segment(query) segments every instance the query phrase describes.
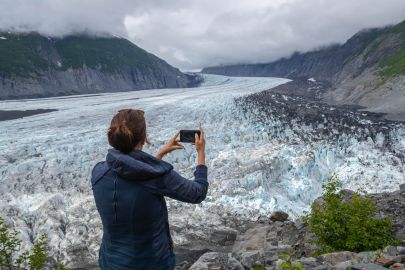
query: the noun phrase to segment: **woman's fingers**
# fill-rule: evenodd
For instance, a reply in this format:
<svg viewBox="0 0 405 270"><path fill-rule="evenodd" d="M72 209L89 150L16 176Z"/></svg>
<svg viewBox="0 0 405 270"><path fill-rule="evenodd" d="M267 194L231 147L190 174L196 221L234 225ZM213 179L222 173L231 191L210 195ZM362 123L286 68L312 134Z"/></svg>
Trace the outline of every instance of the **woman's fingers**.
<svg viewBox="0 0 405 270"><path fill-rule="evenodd" d="M176 141L176 140L180 133L180 131L177 131L175 135L173 136L171 140L172 142Z"/></svg>
<svg viewBox="0 0 405 270"><path fill-rule="evenodd" d="M204 138L204 131L202 127L200 127L200 140L203 140Z"/></svg>
<svg viewBox="0 0 405 270"><path fill-rule="evenodd" d="M181 145L175 145L177 146L173 146L172 145L171 150L183 149L184 147Z"/></svg>
<svg viewBox="0 0 405 270"><path fill-rule="evenodd" d="M175 145L179 145L182 146L182 145L179 141L175 141L174 143Z"/></svg>
<svg viewBox="0 0 405 270"><path fill-rule="evenodd" d="M198 143L199 139L198 133L195 133L195 142L193 143Z"/></svg>

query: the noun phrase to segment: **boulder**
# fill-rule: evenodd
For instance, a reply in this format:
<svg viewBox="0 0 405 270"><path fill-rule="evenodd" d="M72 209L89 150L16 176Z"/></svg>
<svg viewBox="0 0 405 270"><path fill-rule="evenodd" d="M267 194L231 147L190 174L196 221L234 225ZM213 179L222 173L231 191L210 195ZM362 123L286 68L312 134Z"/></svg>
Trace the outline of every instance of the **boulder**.
<svg viewBox="0 0 405 270"><path fill-rule="evenodd" d="M241 263L227 253L217 252L207 252L200 257L189 269L190 270L201 270L214 269L214 266L215 267L222 270L244 270L244 269Z"/></svg>
<svg viewBox="0 0 405 270"><path fill-rule="evenodd" d="M377 254L376 256L377 252L375 251L363 251L365 252L361 252L357 254L362 258L362 263L370 263L375 261Z"/></svg>
<svg viewBox="0 0 405 270"><path fill-rule="evenodd" d="M341 262L334 266L335 269L338 270L344 270L351 269L349 268L353 265L352 261L348 260L348 261Z"/></svg>
<svg viewBox="0 0 405 270"><path fill-rule="evenodd" d="M386 270L388 269L384 267L376 264L371 263L365 264L359 263L361 264L357 264L353 265L349 268L347 269L354 270Z"/></svg>
<svg viewBox="0 0 405 270"><path fill-rule="evenodd" d="M388 256L380 256L376 258L375 263L381 265L385 267L388 267L394 264L395 262L393 258L394 257Z"/></svg>
<svg viewBox="0 0 405 270"><path fill-rule="evenodd" d="M283 222L287 220L289 216L286 212L280 211L276 211L271 214L270 219L272 221L278 221Z"/></svg>
<svg viewBox="0 0 405 270"><path fill-rule="evenodd" d="M388 246L383 249L382 254L390 256L394 256L398 255L398 250L396 246Z"/></svg>
<svg viewBox="0 0 405 270"><path fill-rule="evenodd" d="M328 253L320 256L321 260L332 266L339 264L339 263L347 261L358 262L362 261L362 257L360 256L356 253L347 251L344 251L342 252Z"/></svg>
<svg viewBox="0 0 405 270"><path fill-rule="evenodd" d="M238 257L240 261L243 266L249 269L253 268L253 267L257 261L258 262L263 261L264 259L263 253L260 251L256 250L254 251L248 251L243 253Z"/></svg>
<svg viewBox="0 0 405 270"><path fill-rule="evenodd" d="M404 264L400 263L394 263L391 267L390 269L395 270L404 270Z"/></svg>
<svg viewBox="0 0 405 270"><path fill-rule="evenodd" d="M315 259L317 258L311 257L304 257L299 259L300 262L304 268L305 269L313 269L318 266L319 266L320 263Z"/></svg>
<svg viewBox="0 0 405 270"><path fill-rule="evenodd" d="M244 233L238 235L236 238L233 248L233 253L240 254L247 251L258 250L264 250L264 248L266 244L266 237L269 226L260 224L249 229Z"/></svg>

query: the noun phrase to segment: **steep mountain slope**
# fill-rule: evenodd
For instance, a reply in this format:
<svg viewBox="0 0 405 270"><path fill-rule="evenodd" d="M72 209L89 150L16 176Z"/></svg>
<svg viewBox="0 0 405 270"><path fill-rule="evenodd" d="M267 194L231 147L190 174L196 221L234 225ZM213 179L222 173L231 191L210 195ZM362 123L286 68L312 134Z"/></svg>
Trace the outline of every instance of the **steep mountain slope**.
<svg viewBox="0 0 405 270"><path fill-rule="evenodd" d="M195 82L193 76L184 74L164 61L140 48L124 38L110 37L93 37L86 35L77 35L60 38L45 37L35 33L0 33L0 99L53 96L75 94L122 91L157 88L171 88L192 86Z"/></svg>
<svg viewBox="0 0 405 270"><path fill-rule="evenodd" d="M222 66L203 68L203 73L227 75L232 76L269 76L293 78L313 78L330 83L332 88L324 95L324 100L330 103L339 104L355 104L363 106L372 111L388 113L390 118L405 118L405 20L397 25L384 28L363 30L355 35L342 45L336 45L305 53L296 53L289 57L271 63Z"/></svg>

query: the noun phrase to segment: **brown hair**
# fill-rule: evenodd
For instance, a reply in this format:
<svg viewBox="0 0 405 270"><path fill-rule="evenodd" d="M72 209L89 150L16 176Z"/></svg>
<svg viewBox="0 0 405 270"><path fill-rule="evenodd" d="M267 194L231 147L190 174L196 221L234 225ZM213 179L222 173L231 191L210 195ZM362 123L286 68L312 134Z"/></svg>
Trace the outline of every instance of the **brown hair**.
<svg viewBox="0 0 405 270"><path fill-rule="evenodd" d="M122 109L115 115L111 121L110 126L108 130L108 140L110 145L116 149L126 154L130 153L139 142L145 142L149 144L146 133L146 123L144 115L144 111L140 110L132 109Z"/></svg>

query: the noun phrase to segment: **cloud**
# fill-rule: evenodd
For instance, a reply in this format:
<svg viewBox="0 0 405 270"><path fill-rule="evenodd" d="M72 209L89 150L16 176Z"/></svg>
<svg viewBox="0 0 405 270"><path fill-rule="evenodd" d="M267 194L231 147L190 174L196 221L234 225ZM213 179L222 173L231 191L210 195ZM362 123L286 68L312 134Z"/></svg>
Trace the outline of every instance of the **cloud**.
<svg viewBox="0 0 405 270"><path fill-rule="evenodd" d="M401 0L341 0L337 1L325 0L197 0L178 0L174 1L160 0L68 0L2 0L0 6L0 30L34 30L46 35L61 36L72 33L85 31L95 33L107 32L124 36L128 38L139 46L157 55L173 65L186 70L221 64L266 62L289 55L295 51L306 51L320 46L338 42L343 42L356 32L364 28L383 26L405 20L405 1Z"/></svg>

